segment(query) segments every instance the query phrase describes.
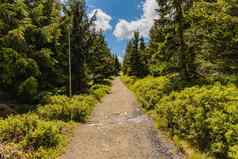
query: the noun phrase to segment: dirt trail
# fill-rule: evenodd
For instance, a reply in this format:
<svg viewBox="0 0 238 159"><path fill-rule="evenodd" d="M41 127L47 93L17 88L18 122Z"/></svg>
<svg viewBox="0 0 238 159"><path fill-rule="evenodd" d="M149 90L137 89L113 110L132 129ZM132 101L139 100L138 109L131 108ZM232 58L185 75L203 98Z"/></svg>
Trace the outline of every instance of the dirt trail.
<svg viewBox="0 0 238 159"><path fill-rule="evenodd" d="M133 95L123 84L119 79L115 79L113 82L111 93L102 99L102 103L98 104L93 113L90 120L87 124L82 124L77 128L76 128L74 136L64 155L59 158L61 159L179 159L183 157L176 150L172 143L168 142L154 127L152 121L140 111Z"/></svg>

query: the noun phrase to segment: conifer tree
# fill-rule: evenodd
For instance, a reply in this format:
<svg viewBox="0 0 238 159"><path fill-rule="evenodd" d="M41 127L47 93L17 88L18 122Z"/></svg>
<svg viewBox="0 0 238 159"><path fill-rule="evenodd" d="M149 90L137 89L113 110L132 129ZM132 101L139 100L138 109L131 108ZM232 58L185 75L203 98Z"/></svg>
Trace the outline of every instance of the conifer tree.
<svg viewBox="0 0 238 159"><path fill-rule="evenodd" d="M122 70L125 75L128 75L129 65L129 57L131 53L132 49L132 43L130 40L127 45L127 47L125 53L123 62L123 66Z"/></svg>
<svg viewBox="0 0 238 159"><path fill-rule="evenodd" d="M134 76L143 77L145 74L146 76L146 68L144 60L143 62L144 58L145 44L143 38L142 39L137 31L136 33L135 31L134 36L128 43L124 60L123 68L124 67L123 71L125 75L126 74L130 76Z"/></svg>
<svg viewBox="0 0 238 159"><path fill-rule="evenodd" d="M235 29L237 25L236 21L233 19L237 18L237 14L235 10L237 9L237 3L233 1L228 1L224 0L218 1L205 1L207 0L195 1L171 0L167 1L163 0L158 0L160 19L155 21L155 23L151 30L149 43L145 54L149 72L154 75L159 75L174 72L180 73L180 77L185 80L197 79L197 77L203 77L203 78L209 74L235 74L237 67L236 54L237 56L235 46L237 46Z"/></svg>
<svg viewBox="0 0 238 159"><path fill-rule="evenodd" d="M0 76L0 82L2 87L7 90L11 87L10 93L16 95L22 99L29 99L28 96L37 96L40 89L48 90L52 88L52 85L58 84L57 72L56 67L57 60L55 57L54 51L57 47L56 45L60 34L58 22L60 16L59 3L52 0L46 2L42 0L38 1L24 1L18 0L16 1L4 1L0 3L3 9L0 14L1 18L1 25L4 27L0 27L1 36L0 49L1 72L5 72ZM11 68L7 68L8 64L12 65ZM6 82L6 79L13 82ZM5 55L9 56L7 59Z"/></svg>
<svg viewBox="0 0 238 159"><path fill-rule="evenodd" d="M146 45L143 37L141 37L140 40L139 44L139 48L141 59L140 57L141 65L141 71L140 76L144 76L148 75L149 72L148 71L147 57L146 52Z"/></svg>
<svg viewBox="0 0 238 159"><path fill-rule="evenodd" d="M114 54L114 73L115 75L119 75L119 73L121 69L121 64L118 58L118 55Z"/></svg>
<svg viewBox="0 0 238 159"><path fill-rule="evenodd" d="M169 45L171 45L171 42L176 41L174 44L178 46L176 47L177 51L177 66L179 70L181 77L188 80L193 77L193 72L189 70L189 64L193 62L194 61L190 61L191 59L188 51L188 47L186 44L184 35L186 27L185 26L185 16L184 14L187 9L192 3L192 1L188 0L189 1L183 0L168 0L170 1L164 0L157 0L160 9L159 10L161 18L158 21L161 27L165 29L165 38L166 36L165 43L165 49L171 49Z"/></svg>
<svg viewBox="0 0 238 159"><path fill-rule="evenodd" d="M70 0L63 4L59 1L53 0L44 1L46 0L24 0L9 1L1 0L0 3L0 66L0 89L12 95L16 99L28 103L36 102L49 92L65 93L68 77L68 32L70 27L71 36L70 37L72 58L73 93L79 93L86 92L92 83L96 82L97 72L99 72L102 79L106 78L113 74L113 68L114 60L108 47L101 33L96 33L92 28L95 17L89 19L85 9L85 1L81 0ZM97 65L97 69L94 69L93 65ZM93 48L97 45L97 49Z"/></svg>
<svg viewBox="0 0 238 159"><path fill-rule="evenodd" d="M82 1L73 0L68 3L70 3L72 20L72 26L71 31L72 33L70 39L71 37L71 46L72 58L71 56L72 62L72 80L73 88L74 88L73 92L83 92L87 91L88 87L89 77L87 76L89 73L88 67L87 62L89 55L89 43L91 42L90 29L89 30L90 25L85 9L85 3L86 2Z"/></svg>

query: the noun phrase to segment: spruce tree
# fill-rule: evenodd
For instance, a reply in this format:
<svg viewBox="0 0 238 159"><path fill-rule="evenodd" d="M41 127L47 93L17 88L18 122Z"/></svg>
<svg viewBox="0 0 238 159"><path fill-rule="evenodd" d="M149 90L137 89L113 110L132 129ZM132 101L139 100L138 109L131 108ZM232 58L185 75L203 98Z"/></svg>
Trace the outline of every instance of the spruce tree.
<svg viewBox="0 0 238 159"><path fill-rule="evenodd" d="M140 57L141 65L141 69L140 76L145 76L149 74L148 69L147 59L145 58L147 58L146 51L146 45L143 37L140 38L139 47L140 56L141 58Z"/></svg>
<svg viewBox="0 0 238 159"><path fill-rule="evenodd" d="M0 1L0 70L0 89L9 93L16 99L27 103L38 102L43 96L49 92L65 93L68 77L68 42L70 37L71 46L70 48L72 55L72 65L73 93L79 93L86 92L91 85L97 81L97 74L100 74L101 80L113 75L114 60L101 32L97 33L91 29L96 17L89 19L85 9L85 2L82 0L70 0L63 4L55 0L33 0L29 1L25 0L7 1ZM67 37L70 30L71 36ZM94 49L95 45L98 48Z"/></svg>
<svg viewBox="0 0 238 159"><path fill-rule="evenodd" d="M146 73L145 69L146 69L144 60L143 56L144 57L145 46L143 38L141 38L138 32L135 32L133 37L128 43L124 60L123 68L124 66L123 73L132 76L142 77L147 74Z"/></svg>
<svg viewBox="0 0 238 159"><path fill-rule="evenodd" d="M85 3L86 2L82 1L73 0L68 3L70 3L72 20L71 37L70 36L71 42L71 48L72 58L71 56L72 62L72 79L73 91L74 93L79 92L86 92L89 88L88 84L89 80L89 71L87 63L87 61L89 54L89 44L91 39L90 34L90 28L89 30L90 25L86 12L85 7Z"/></svg>
<svg viewBox="0 0 238 159"><path fill-rule="evenodd" d="M161 18L158 21L161 27L165 29L165 31L169 31L165 34L166 39L165 40L165 49L171 49L170 45L173 40L177 41L174 43L176 48L177 55L177 66L181 75L182 79L186 79L188 80L192 78L193 76L193 71L189 71L189 64L193 62L188 51L189 50L187 44L186 44L184 35L186 27L185 26L185 11L192 5L192 1L178 0L157 0L159 6L159 10ZM176 50L171 50L174 51Z"/></svg>
<svg viewBox="0 0 238 159"><path fill-rule="evenodd" d="M129 61L130 63L129 59L130 53L131 55L132 47L132 41L129 41L127 45L127 47L125 53L123 62L123 66L122 70L123 74L128 75L129 65Z"/></svg>
<svg viewBox="0 0 238 159"><path fill-rule="evenodd" d="M115 75L119 75L119 73L121 69L121 64L118 58L118 55L114 54L114 73Z"/></svg>

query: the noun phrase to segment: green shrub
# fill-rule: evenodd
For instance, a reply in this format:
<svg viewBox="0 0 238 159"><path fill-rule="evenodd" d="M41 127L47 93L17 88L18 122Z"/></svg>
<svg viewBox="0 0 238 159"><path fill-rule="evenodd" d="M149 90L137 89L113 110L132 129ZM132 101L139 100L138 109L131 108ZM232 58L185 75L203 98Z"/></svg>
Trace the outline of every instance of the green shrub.
<svg viewBox="0 0 238 159"><path fill-rule="evenodd" d="M15 144L11 143L9 144L0 144L0 158L3 159L30 159L30 156L25 153L20 149L18 148L20 147Z"/></svg>
<svg viewBox="0 0 238 159"><path fill-rule="evenodd" d="M38 83L37 79L33 78L35 77L30 77L28 78L23 82L20 85L18 91L18 96L22 98L24 100L26 100L30 98L31 100L33 97L33 101L35 96L36 97L38 90Z"/></svg>
<svg viewBox="0 0 238 159"><path fill-rule="evenodd" d="M236 146L231 146L229 149L228 156L233 159L238 159L238 145L234 145Z"/></svg>
<svg viewBox="0 0 238 159"><path fill-rule="evenodd" d="M144 109L150 110L154 108L155 106L164 95L168 94L170 90L169 79L166 77L160 77L156 78L150 77L146 77L148 78L141 79L136 81L132 87L131 87L132 89L135 93L138 99L141 103Z"/></svg>
<svg viewBox="0 0 238 159"><path fill-rule="evenodd" d="M72 132L67 132L72 124L65 122L72 121L85 121L92 111L96 103L96 98L100 99L104 95L109 92L109 87L102 85L95 85L91 90L92 95L84 96L75 96L71 98L64 96L51 96L45 97L42 101L42 105L37 108L35 112L22 115L10 116L5 119L0 119L0 158L6 159L10 159L14 158L18 159L46 158L45 159L58 157L58 156L66 142L66 134L67 136ZM21 90L28 90L32 85L24 84Z"/></svg>
<svg viewBox="0 0 238 159"><path fill-rule="evenodd" d="M97 85L92 86L90 89L90 94L91 94L98 100L99 100L104 96L110 92L110 87L109 86L97 84Z"/></svg>
<svg viewBox="0 0 238 159"><path fill-rule="evenodd" d="M236 156L234 149L237 150L238 140L238 129L237 125L238 121L238 90L235 85L223 86L219 84L215 84L215 85L199 87L197 86L186 89L180 92L174 92L167 96L163 97L157 105L158 119L161 123L159 125L169 129L173 135L178 135L190 141L199 148L210 152L218 158L227 158L229 155L232 159L235 154Z"/></svg>
<svg viewBox="0 0 238 159"><path fill-rule="evenodd" d="M55 147L60 144L61 140L62 140L61 131L62 127L59 127L56 123L50 122L39 122L37 128L31 133L27 134L24 145L25 145L25 148L30 149L38 149L43 147L44 148L50 148Z"/></svg>
<svg viewBox="0 0 238 159"><path fill-rule="evenodd" d="M34 130L37 126L38 121L38 117L36 116L24 115L26 116L11 116L4 120L0 120L0 142L3 143L7 143L11 142L18 143L23 140L26 136L29 131L30 133L30 130Z"/></svg>
<svg viewBox="0 0 238 159"><path fill-rule="evenodd" d="M142 79L137 79L129 77L122 77L122 80L127 84L130 89L134 91L138 99L146 110L156 110L157 113L152 116L158 121L157 125L161 128L164 128L170 131L172 135L177 135L189 141L201 150L209 153L217 158L226 158L237 159L238 155L238 88L234 85L228 83L235 83L233 82L229 82L221 83L227 85L222 85L218 83L207 81L205 86L202 86L202 81L188 82L180 80L175 73L170 75L162 77L149 77ZM197 83L197 87L193 85ZM211 83L214 85L207 85Z"/></svg>
<svg viewBox="0 0 238 159"><path fill-rule="evenodd" d="M149 71L152 76L159 76L163 73L169 70L168 69L169 67L173 67L168 65L170 64L166 62L162 62L164 63L160 63L160 65L156 64L151 64L149 67Z"/></svg>
<svg viewBox="0 0 238 159"><path fill-rule="evenodd" d="M47 96L42 100L41 104L43 105L54 104L59 105L64 104L70 101L71 99L69 97L65 96L61 95L63 96L58 96L54 95L56 96Z"/></svg>
<svg viewBox="0 0 238 159"><path fill-rule="evenodd" d="M90 114L91 113L96 102L94 97L90 96L75 96L71 98L70 98L63 96L53 96L45 100L45 105L39 107L36 113L42 118L44 119L53 120L72 121L80 121L84 122Z"/></svg>
<svg viewBox="0 0 238 159"><path fill-rule="evenodd" d="M230 84L234 84L238 85L238 76L236 75L223 75L225 74L219 75L220 74L216 75L211 75L207 77L206 78L209 83L212 83L219 82L225 85Z"/></svg>
<svg viewBox="0 0 238 159"><path fill-rule="evenodd" d="M6 156L8 153L8 156L15 156L13 155L19 156L21 155L25 157L19 157L21 158L28 157L24 154L29 154L29 156L40 153L42 151L50 150L57 152L57 148L64 143L64 136L62 130L65 124L58 122L51 122L40 120L38 116L33 114L24 114L26 115L11 116L4 120L0 120L0 143L3 143L4 148L1 149L0 155L4 154L6 157L4 158L12 158ZM13 145L15 146L8 146Z"/></svg>
<svg viewBox="0 0 238 159"><path fill-rule="evenodd" d="M137 79L134 77L125 76L121 76L121 80L130 88L132 85L133 87L133 85L136 81Z"/></svg>

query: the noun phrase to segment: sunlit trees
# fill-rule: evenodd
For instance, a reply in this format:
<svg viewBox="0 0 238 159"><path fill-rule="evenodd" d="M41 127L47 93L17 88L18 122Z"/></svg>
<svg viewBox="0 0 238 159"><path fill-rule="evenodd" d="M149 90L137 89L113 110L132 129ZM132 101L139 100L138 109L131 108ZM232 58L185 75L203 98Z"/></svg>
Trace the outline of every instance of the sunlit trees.
<svg viewBox="0 0 238 159"><path fill-rule="evenodd" d="M85 9L85 1L71 0L63 4L59 1L51 0L46 1L42 0L21 1L23 0L9 1L1 0L0 3L0 67L0 89L5 91L14 96L14 98L18 97L21 101L30 103L39 99L49 92L66 93L68 77L68 43L70 39L71 44L70 48L72 61L72 75L73 93L78 93L87 92L90 86L94 83L102 80L113 74L114 59L101 33L96 32L93 28L93 23L96 17L89 18ZM70 38L68 35L69 31L71 34Z"/></svg>
<svg viewBox="0 0 238 159"><path fill-rule="evenodd" d="M46 90L51 88L52 84L58 84L56 69L55 68L57 61L55 57L57 45L57 41L60 35L59 26L58 22L59 22L60 11L59 4L53 0L45 2L43 1L22 1L18 0L16 1L5 1L0 3L2 9L0 14L1 18L0 31L2 35L0 41L1 63L0 65L2 74L0 78L1 86L8 90L10 87L10 92L20 97L24 97L28 93L34 96L39 93L37 88ZM22 91L24 87L29 87L33 85L26 86L29 81L34 81L34 88L25 89ZM34 94L33 94L31 89L35 89ZM13 82L7 82L8 80Z"/></svg>
<svg viewBox="0 0 238 159"><path fill-rule="evenodd" d="M187 81L192 81L201 77L203 78L212 75L219 75L223 76L225 74L232 75L237 74L237 25L237 1L231 1L222 0L218 1L211 1L201 0L197 1L187 0L157 0L159 6L158 13L161 17L156 20L150 32L150 37L145 50L140 56L145 64L149 74L156 76L168 74L173 72L179 74L180 79ZM126 55L123 69L125 73L130 67L127 68L129 55ZM131 40L128 44L127 52L133 48ZM137 63L142 63L139 59ZM139 68L140 64L136 67Z"/></svg>
<svg viewBox="0 0 238 159"><path fill-rule="evenodd" d="M124 67L123 71L125 75L126 74L130 76L137 76L142 77L146 75L146 64L144 60L145 46L145 44L143 38L141 37L140 36L138 32L135 32L133 37L129 42L127 47L125 56L124 61Z"/></svg>

